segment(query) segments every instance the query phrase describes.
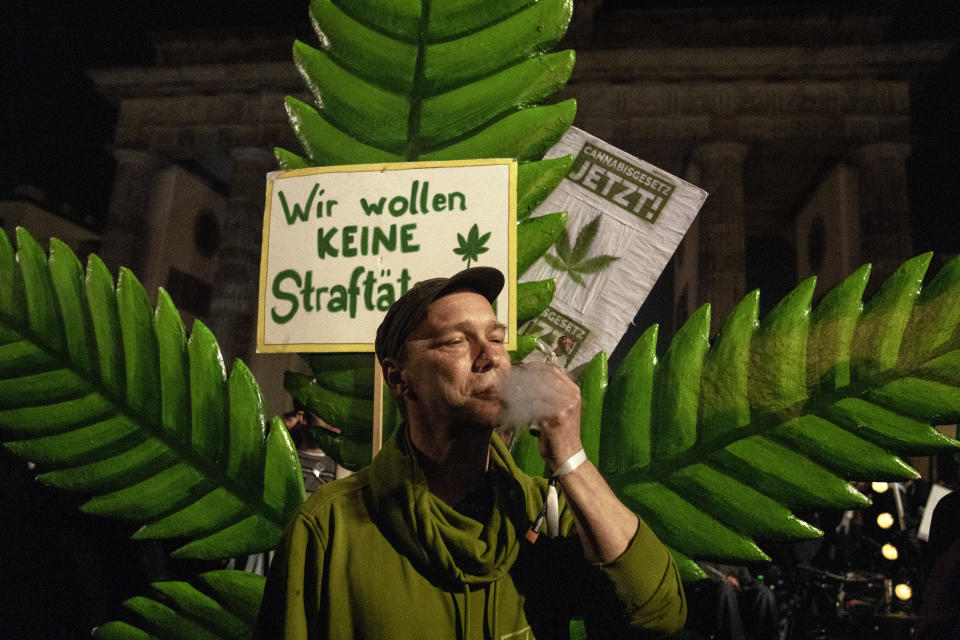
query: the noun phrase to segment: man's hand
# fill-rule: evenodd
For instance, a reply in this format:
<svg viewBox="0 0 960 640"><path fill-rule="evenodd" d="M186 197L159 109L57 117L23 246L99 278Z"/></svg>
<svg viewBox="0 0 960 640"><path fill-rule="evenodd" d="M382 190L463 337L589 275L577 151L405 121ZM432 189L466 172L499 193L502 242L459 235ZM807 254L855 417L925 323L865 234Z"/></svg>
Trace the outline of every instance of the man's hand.
<svg viewBox="0 0 960 640"><path fill-rule="evenodd" d="M571 380L563 370L553 365L543 365L541 385L538 389L545 401L545 413L538 421L538 445L541 456L553 470L582 448L580 437L580 419L581 405L580 390L577 384Z"/></svg>

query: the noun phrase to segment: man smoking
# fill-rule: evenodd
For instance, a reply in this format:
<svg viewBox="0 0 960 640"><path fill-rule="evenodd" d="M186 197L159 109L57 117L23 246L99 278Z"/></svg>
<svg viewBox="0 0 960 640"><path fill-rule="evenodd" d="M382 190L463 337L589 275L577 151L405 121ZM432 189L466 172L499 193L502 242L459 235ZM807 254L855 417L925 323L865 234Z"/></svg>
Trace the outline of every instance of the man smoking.
<svg viewBox="0 0 960 640"><path fill-rule="evenodd" d="M580 441L580 398L578 386L559 368L550 368L539 384L544 397L558 398L538 416L539 448L557 487L558 532L555 538L531 532L550 492L547 479L529 477L518 469L495 431L502 411L501 382L511 371L503 327L490 306L504 286L501 272L482 266L415 285L390 308L377 332L376 351L386 382L401 404L404 420L370 466L349 477L319 487L292 520L272 566L260 612L257 635L263 638L486 638L567 638L570 619L582 615L591 638L643 637L669 633L683 626L686 607L679 576L669 553L644 523L620 502L584 453Z"/></svg>

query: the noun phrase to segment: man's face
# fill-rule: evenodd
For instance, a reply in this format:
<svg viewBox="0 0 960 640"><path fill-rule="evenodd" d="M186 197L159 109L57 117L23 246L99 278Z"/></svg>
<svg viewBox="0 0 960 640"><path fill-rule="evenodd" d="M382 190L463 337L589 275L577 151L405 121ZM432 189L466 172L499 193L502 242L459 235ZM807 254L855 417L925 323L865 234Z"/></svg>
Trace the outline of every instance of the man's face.
<svg viewBox="0 0 960 640"><path fill-rule="evenodd" d="M452 423L464 423L494 427L502 406L496 386L511 366L504 344L507 330L498 321L489 302L481 295L471 291L462 291L449 294L431 303L424 319L408 336L406 344L406 358L401 364L401 375L406 387L404 393L408 414L415 405L416 414L425 419Z"/></svg>

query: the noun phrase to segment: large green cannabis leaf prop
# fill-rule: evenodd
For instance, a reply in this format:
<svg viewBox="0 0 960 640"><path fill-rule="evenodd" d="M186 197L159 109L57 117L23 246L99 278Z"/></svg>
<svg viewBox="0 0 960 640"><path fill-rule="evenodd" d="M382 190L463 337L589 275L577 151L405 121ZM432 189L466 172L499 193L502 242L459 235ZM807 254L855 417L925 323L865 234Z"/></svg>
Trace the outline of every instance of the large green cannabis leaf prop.
<svg viewBox="0 0 960 640"><path fill-rule="evenodd" d="M309 10L320 48L297 42L294 47L294 62L314 98L315 106L288 96L286 105L292 127L306 154L301 156L281 148L275 151L281 168L403 161L509 157L518 159L518 274L522 274L552 245L565 228L565 212L530 218L530 212L553 190L569 169L573 158L539 160L572 124L576 107L572 99L550 106L537 106L563 87L573 68L574 52L545 53L564 35L571 16L572 0L453 0L448 2L416 0L374 0L366 2L313 1ZM342 385L341 381L372 370L372 356L348 358L307 358L317 378L289 372L285 386L292 395L341 431L337 436L321 430L315 437L341 464L354 469L369 462L372 381L359 386ZM518 323L541 314L552 299L556 284L551 280L518 284Z"/></svg>
<svg viewBox="0 0 960 640"><path fill-rule="evenodd" d="M623 501L641 516L673 551L687 580L703 576L691 558L740 563L769 560L756 542L816 537L820 532L791 513L800 508L855 508L870 504L847 480L906 480L919 475L897 457L955 449L960 445L929 426L960 420L960 258L952 260L926 287L920 288L931 257L928 253L906 262L866 304L861 304L870 266L862 267L832 291L810 312L815 279L806 280L758 322L758 291L748 295L728 317L712 345L709 341L709 305L702 307L681 328L661 358L656 358L657 326L650 328L636 343L607 386L605 355L600 353L582 374L584 448ZM533 473L544 469L528 437L519 443L518 460Z"/></svg>
<svg viewBox="0 0 960 640"><path fill-rule="evenodd" d="M228 378L215 337L198 321L189 338L170 298L161 288L155 311L132 271L121 269L117 285L99 257L91 255L85 271L69 247L52 238L49 258L26 231L18 228L16 254L5 233L0 233L0 435L9 449L40 467L39 479L47 484L92 495L81 509L89 513L134 520L144 524L134 537L183 539L174 556L214 559L242 555L274 548L289 517L305 498L298 460L286 429L276 418L267 436L261 392L248 368L238 360Z"/></svg>

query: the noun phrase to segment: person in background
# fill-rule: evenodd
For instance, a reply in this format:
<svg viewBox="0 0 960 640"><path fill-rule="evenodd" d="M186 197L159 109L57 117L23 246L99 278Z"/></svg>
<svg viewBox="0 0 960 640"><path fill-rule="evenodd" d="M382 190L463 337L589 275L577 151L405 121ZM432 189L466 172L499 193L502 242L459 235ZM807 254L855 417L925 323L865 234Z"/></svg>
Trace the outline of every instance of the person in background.
<svg viewBox="0 0 960 640"><path fill-rule="evenodd" d="M327 429L336 433L337 429L329 425L309 411L299 403L295 401L294 410L283 415L284 424L290 432L298 454L306 492L310 495L318 486L336 479L337 465L334 459L325 453L310 433L312 429Z"/></svg>
<svg viewBox="0 0 960 640"><path fill-rule="evenodd" d="M336 431L332 426L328 425L311 413L300 402L294 401L294 410L283 414L282 421L290 433L298 454L305 490L308 496L320 485L335 479L337 470L337 463L319 447L310 433L311 428L325 428ZM243 562L245 571L265 576L273 557L273 551L257 553L247 556Z"/></svg>

